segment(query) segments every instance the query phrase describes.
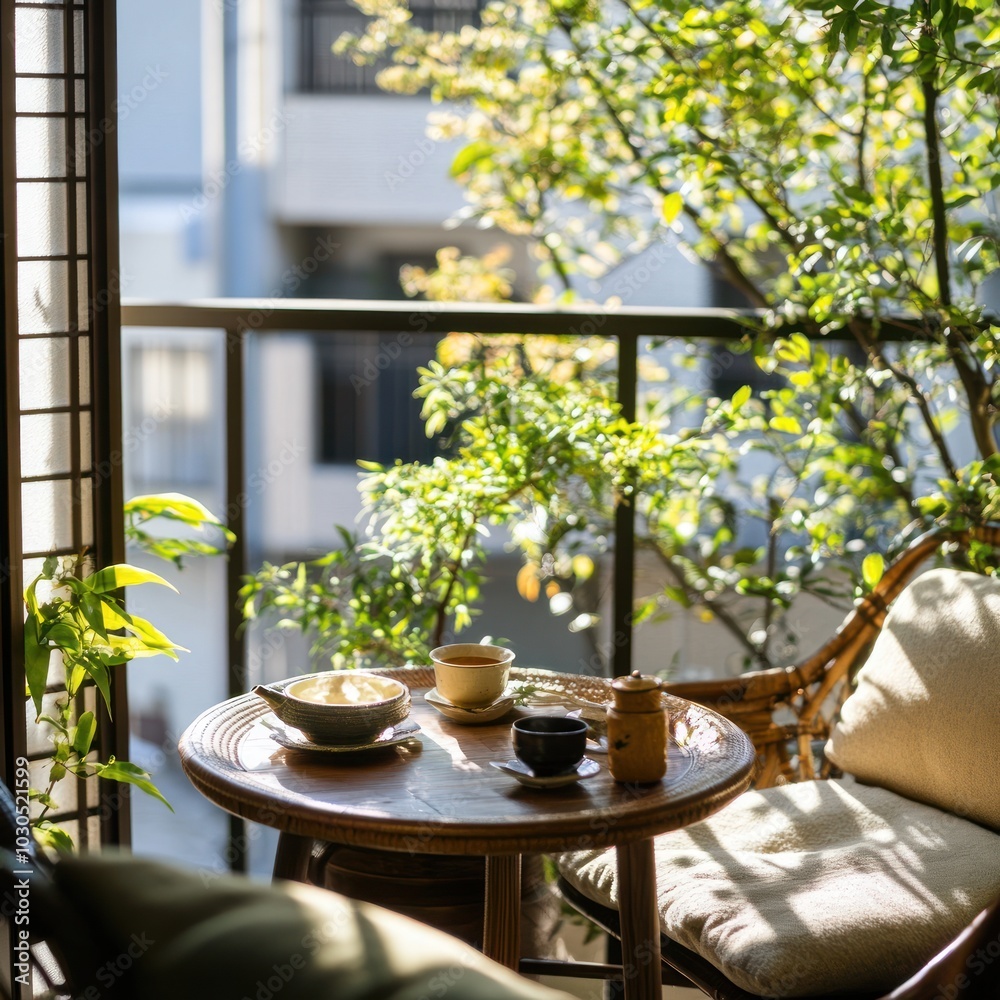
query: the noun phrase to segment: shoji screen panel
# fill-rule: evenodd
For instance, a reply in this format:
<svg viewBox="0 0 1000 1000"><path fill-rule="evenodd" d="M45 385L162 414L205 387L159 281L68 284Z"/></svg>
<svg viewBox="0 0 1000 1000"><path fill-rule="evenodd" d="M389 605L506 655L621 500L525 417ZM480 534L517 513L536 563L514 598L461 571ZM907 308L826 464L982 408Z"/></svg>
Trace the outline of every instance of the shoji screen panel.
<svg viewBox="0 0 1000 1000"><path fill-rule="evenodd" d="M2 60L5 363L4 380L6 493L3 520L7 576L3 610L4 696L4 776L9 779L16 758L27 755L37 786L44 787L48 742L24 704L21 593L49 556L86 553L89 568L120 561L123 549L121 519L119 318L117 292L117 238L114 91L114 4L90 0L38 3L1 0L3 24ZM51 817L65 827L81 848L127 840L127 803L116 784L65 780L58 786L59 811ZM101 753L127 756L127 715L122 674L115 685L115 725L105 715L100 726ZM81 693L78 710L99 710L95 690ZM50 697L56 697L63 670L53 663Z"/></svg>

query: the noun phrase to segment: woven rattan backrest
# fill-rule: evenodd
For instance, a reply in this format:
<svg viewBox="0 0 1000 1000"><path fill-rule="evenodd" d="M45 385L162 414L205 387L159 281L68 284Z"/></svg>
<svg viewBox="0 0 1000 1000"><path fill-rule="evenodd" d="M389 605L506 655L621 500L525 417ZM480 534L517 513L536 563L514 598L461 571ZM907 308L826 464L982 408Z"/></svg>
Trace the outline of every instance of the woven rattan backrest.
<svg viewBox="0 0 1000 1000"><path fill-rule="evenodd" d="M822 759L822 749L836 715L851 689L851 681L866 657L883 624L888 607L917 572L935 553L944 553L957 565L963 565L963 556L973 542L1000 548L1000 527L989 526L961 531L938 529L916 538L886 569L877 586L857 604L838 629L834 636L812 655L788 667L750 672L734 679L668 685L668 692L705 704L736 722L752 739L759 752L761 765L756 786L766 787L786 781L830 776L833 767Z"/></svg>

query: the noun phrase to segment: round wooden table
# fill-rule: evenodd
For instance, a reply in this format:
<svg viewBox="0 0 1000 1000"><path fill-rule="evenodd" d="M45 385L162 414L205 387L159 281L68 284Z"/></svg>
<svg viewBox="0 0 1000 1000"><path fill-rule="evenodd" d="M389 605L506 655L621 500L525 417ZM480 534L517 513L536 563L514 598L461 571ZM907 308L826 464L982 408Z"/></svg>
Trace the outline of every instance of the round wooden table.
<svg viewBox="0 0 1000 1000"><path fill-rule="evenodd" d="M616 847L620 887L620 917L627 1000L651 1000L660 996L659 929L652 837L705 818L749 787L755 765L755 751L749 739L734 724L705 708L667 694L662 697L669 713L671 737L666 778L651 786L618 785L607 771L607 757L590 755L603 766L600 775L556 790L527 788L489 764L511 759L510 726L514 713L488 725L468 726L445 719L421 697L435 682L429 668L402 668L377 671L405 682L413 694L412 717L421 725L420 733L408 744L348 756L283 749L263 721L271 709L255 695L238 696L205 712L187 729L180 741L180 759L190 780L210 800L233 814L280 830L274 876L303 880L314 839L408 853L486 855L485 954L512 968L519 967L520 855ZM510 680L600 703L611 700L610 680L515 667ZM529 708L514 711L558 713L559 709Z"/></svg>

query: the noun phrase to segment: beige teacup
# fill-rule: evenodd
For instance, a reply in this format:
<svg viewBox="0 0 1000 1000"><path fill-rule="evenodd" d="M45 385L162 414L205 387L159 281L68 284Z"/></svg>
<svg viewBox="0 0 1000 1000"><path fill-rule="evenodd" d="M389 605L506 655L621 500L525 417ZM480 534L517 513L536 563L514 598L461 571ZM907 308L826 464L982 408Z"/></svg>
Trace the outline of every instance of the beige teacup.
<svg viewBox="0 0 1000 1000"><path fill-rule="evenodd" d="M515 655L511 650L498 646L474 643L456 643L435 648L430 654L434 665L436 687L439 694L456 706L463 708L479 708L489 705L501 696L507 684L511 664Z"/></svg>

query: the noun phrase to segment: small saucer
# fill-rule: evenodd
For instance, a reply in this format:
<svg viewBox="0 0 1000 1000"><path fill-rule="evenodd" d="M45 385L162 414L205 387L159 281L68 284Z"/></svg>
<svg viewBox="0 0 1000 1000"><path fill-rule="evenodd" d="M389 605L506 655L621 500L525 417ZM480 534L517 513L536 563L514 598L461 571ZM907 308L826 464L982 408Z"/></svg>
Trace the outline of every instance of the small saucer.
<svg viewBox="0 0 1000 1000"><path fill-rule="evenodd" d="M574 771L552 776L537 776L524 764L516 758L505 762L495 761L490 762L491 766L510 775L523 784L529 787L540 788L555 788L565 786L594 776L600 772L601 768L598 763L585 757Z"/></svg>
<svg viewBox="0 0 1000 1000"><path fill-rule="evenodd" d="M420 729L419 723L411 719L385 729L370 741L358 744L330 744L316 743L308 739L299 730L286 726L276 719L265 717L260 721L271 730L270 737L284 748L289 749L323 753L354 753L393 746L412 740Z"/></svg>
<svg viewBox="0 0 1000 1000"><path fill-rule="evenodd" d="M497 720L510 711L514 705L514 697L505 693L489 705L470 709L457 706L442 696L434 687L424 694L425 701L447 718L459 723L475 725L488 723Z"/></svg>

